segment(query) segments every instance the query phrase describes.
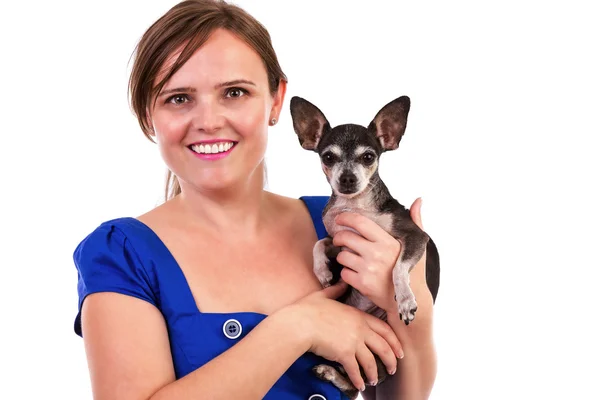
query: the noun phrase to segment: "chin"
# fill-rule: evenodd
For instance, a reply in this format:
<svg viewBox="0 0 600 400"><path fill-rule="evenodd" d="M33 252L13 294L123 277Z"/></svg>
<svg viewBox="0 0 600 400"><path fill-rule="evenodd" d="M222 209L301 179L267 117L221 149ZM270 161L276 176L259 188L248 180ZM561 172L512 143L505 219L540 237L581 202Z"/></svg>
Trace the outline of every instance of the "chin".
<svg viewBox="0 0 600 400"><path fill-rule="evenodd" d="M241 165L238 163L222 163L221 165L205 166L200 168L188 169L185 172L187 176L185 180L189 186L200 192L217 192L221 191L225 192L232 189L237 190L253 182L256 175L252 173L253 165L246 163ZM263 168L259 166L255 172L259 170L262 175Z"/></svg>
<svg viewBox="0 0 600 400"><path fill-rule="evenodd" d="M248 182L250 178L246 175L231 173L234 171L220 171L216 174L217 170L212 173L206 173L195 179L194 186L201 191L209 191L213 192L220 191L226 191L230 189L238 187L245 182Z"/></svg>
<svg viewBox="0 0 600 400"><path fill-rule="evenodd" d="M352 192L346 193L342 192L336 188L333 188L333 191L337 197L345 199L352 199L361 195L365 193L366 187L364 187Z"/></svg>

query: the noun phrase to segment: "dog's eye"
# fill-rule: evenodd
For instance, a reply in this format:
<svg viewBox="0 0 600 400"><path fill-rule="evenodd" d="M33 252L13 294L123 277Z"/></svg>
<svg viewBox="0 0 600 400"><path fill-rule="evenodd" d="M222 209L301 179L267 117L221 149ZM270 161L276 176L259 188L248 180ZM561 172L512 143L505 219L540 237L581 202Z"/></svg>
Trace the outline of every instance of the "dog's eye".
<svg viewBox="0 0 600 400"><path fill-rule="evenodd" d="M334 153L328 152L324 154L323 153L322 160L325 165L332 165L335 161L335 155L333 154Z"/></svg>
<svg viewBox="0 0 600 400"><path fill-rule="evenodd" d="M362 158L365 163L370 164L375 160L375 156L371 153L367 153L363 154Z"/></svg>

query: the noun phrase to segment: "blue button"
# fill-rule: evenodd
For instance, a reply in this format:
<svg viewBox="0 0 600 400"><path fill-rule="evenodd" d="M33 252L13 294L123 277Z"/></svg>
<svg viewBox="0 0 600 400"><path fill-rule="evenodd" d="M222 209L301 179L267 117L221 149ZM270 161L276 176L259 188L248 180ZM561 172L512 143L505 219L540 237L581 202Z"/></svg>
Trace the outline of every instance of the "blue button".
<svg viewBox="0 0 600 400"><path fill-rule="evenodd" d="M325 397L319 394L314 394L310 396L308 400L328 400Z"/></svg>
<svg viewBox="0 0 600 400"><path fill-rule="evenodd" d="M236 339L240 336L242 332L242 327L238 320L232 319L226 321L223 325L223 331L226 337L230 339Z"/></svg>

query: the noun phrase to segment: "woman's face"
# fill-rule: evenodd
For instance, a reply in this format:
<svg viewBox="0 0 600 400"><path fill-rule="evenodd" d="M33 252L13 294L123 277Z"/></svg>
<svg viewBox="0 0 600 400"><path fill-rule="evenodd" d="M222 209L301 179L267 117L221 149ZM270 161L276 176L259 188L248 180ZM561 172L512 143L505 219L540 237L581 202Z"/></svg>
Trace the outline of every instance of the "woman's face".
<svg viewBox="0 0 600 400"><path fill-rule="evenodd" d="M216 31L166 83L159 94L149 114L161 155L170 170L178 176L183 190L216 190L229 188L248 181L253 174L263 174L262 163L266 149L268 123L273 118L278 119L285 91L285 82L281 82L279 92L272 97L269 88L267 73L261 58L251 47L228 31L220 29ZM164 72L177 57L177 53L163 67Z"/></svg>

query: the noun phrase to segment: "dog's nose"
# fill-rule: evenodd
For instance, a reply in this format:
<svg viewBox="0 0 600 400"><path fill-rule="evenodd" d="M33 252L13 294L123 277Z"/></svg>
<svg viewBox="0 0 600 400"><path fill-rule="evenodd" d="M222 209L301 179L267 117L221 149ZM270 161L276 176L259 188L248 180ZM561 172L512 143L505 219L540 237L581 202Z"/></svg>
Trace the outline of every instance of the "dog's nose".
<svg viewBox="0 0 600 400"><path fill-rule="evenodd" d="M353 173L349 172L343 172L339 179L341 185L347 188L352 187L356 184L357 180L355 175Z"/></svg>

